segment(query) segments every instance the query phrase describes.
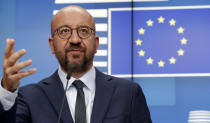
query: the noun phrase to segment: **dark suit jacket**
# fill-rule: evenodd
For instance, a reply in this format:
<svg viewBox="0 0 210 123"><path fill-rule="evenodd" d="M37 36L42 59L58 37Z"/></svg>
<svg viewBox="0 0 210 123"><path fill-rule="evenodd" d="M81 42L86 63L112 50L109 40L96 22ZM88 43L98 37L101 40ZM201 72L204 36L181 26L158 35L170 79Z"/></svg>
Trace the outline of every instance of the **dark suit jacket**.
<svg viewBox="0 0 210 123"><path fill-rule="evenodd" d="M146 102L145 98L141 89L138 84L131 82L127 80L121 79L104 74L96 70L96 90L94 102L92 112L91 119L91 123L151 123L150 114ZM20 88L19 93L14 106L8 111L4 111L2 106L0 103L0 123L56 123L58 118L59 110L61 105L64 89L61 81L59 77L57 71L51 76L43 80L36 84L32 84ZM63 111L61 118L61 123L73 123L73 122L67 100L65 100Z"/></svg>

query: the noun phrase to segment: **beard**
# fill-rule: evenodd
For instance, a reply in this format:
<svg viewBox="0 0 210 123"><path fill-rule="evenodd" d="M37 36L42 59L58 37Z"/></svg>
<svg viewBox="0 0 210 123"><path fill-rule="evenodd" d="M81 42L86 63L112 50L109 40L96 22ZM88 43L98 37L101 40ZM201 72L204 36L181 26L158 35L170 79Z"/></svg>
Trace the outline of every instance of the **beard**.
<svg viewBox="0 0 210 123"><path fill-rule="evenodd" d="M55 53L60 65L61 65L62 69L63 68L67 73L70 69L72 73L82 73L87 71L91 65L92 65L95 52L95 48L88 53L85 51L87 51L86 48L84 48L79 45L73 45L69 46L69 47L65 49L65 53L63 55L63 53L58 51L57 53L55 49ZM74 61L70 59L70 55L68 58L68 52L69 52L73 49L78 49L85 54L82 56L77 55L73 54L72 54L71 58L74 59L79 59L79 61L77 62L72 62Z"/></svg>

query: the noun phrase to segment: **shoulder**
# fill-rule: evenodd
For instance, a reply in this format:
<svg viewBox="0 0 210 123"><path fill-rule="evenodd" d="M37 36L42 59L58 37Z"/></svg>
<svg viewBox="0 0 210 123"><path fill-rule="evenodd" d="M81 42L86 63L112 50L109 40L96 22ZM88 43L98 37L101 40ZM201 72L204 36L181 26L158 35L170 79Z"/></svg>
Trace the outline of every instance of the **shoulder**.
<svg viewBox="0 0 210 123"><path fill-rule="evenodd" d="M117 77L110 75L105 74L99 71L97 71L97 75L99 79L100 77L102 80L106 80L104 81L115 85L115 87L123 89L139 90L141 90L141 89L140 85L130 79L126 79Z"/></svg>
<svg viewBox="0 0 210 123"><path fill-rule="evenodd" d="M31 95L35 96L39 96L39 95L44 93L44 90L47 86L48 85L53 82L55 82L55 80L59 78L56 78L56 75L55 73L49 77L45 78L40 81L36 83L26 85L20 88L18 92L19 96L33 97Z"/></svg>
<svg viewBox="0 0 210 123"><path fill-rule="evenodd" d="M24 92L31 93L35 91L35 92L39 90L40 90L40 89L43 85L44 83L45 85L45 80L48 78L42 80L37 83L30 84L22 86L19 90L20 92Z"/></svg>
<svg viewBox="0 0 210 123"><path fill-rule="evenodd" d="M123 86L135 88L139 86L138 84L130 79L126 79L112 76L108 75L106 76L110 76L108 77L113 78L109 81L115 83L120 86Z"/></svg>
<svg viewBox="0 0 210 123"><path fill-rule="evenodd" d="M25 97L29 96L30 97L32 95L36 96L37 95L41 93L42 93L45 82L45 80L49 79L47 78L45 79L44 79L37 83L31 84L26 85L20 88L18 92L18 95L21 96L27 96Z"/></svg>

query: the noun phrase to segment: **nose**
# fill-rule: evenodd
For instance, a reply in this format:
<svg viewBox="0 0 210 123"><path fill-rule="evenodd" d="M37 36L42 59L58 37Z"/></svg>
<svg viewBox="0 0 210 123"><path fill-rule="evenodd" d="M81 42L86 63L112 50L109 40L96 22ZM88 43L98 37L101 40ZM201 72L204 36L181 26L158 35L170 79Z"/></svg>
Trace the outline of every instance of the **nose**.
<svg viewBox="0 0 210 123"><path fill-rule="evenodd" d="M72 31L71 37L69 39L69 43L73 45L78 44L82 43L81 42L81 39L77 33L77 32L74 28Z"/></svg>

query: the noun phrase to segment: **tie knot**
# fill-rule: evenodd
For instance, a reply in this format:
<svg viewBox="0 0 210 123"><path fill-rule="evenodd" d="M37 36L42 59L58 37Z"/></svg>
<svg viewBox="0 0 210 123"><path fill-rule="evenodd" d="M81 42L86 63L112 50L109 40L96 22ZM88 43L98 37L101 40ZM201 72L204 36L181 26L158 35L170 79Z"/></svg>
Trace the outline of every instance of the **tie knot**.
<svg viewBox="0 0 210 123"><path fill-rule="evenodd" d="M84 85L84 83L80 80L75 80L73 83L74 86L78 89L82 89Z"/></svg>

